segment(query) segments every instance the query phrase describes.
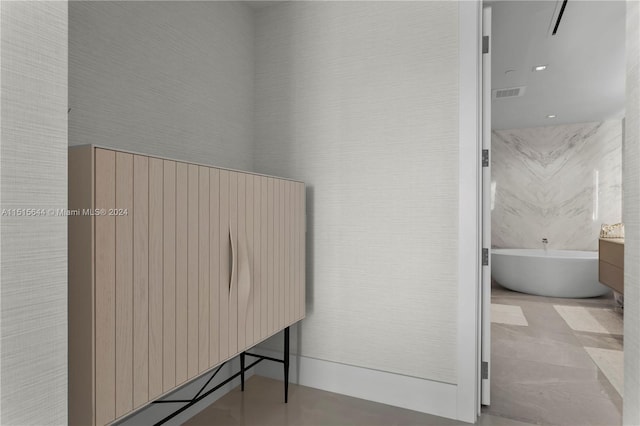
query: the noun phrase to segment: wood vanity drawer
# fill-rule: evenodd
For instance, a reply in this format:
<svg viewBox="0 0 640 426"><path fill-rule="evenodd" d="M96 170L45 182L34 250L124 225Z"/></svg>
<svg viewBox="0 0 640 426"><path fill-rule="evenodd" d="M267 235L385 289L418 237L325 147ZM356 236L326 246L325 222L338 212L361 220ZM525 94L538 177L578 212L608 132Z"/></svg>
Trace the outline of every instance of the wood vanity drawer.
<svg viewBox="0 0 640 426"><path fill-rule="evenodd" d="M599 280L602 284L606 285L620 293L624 293L624 239L599 239Z"/></svg>
<svg viewBox="0 0 640 426"><path fill-rule="evenodd" d="M607 262L601 260L599 263L599 281L604 284L610 287L616 291L620 293L624 293L624 271L620 268L613 265Z"/></svg>

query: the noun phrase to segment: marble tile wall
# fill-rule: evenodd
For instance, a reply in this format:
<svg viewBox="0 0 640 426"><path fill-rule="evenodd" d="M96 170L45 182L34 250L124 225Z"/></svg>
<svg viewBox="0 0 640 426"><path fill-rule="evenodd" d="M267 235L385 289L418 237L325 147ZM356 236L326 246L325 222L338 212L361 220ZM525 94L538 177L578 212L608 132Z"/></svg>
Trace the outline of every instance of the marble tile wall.
<svg viewBox="0 0 640 426"><path fill-rule="evenodd" d="M504 248L542 248L542 238L547 238L549 249L596 250L601 223L616 223L621 221L621 159L622 125L620 120L545 127L492 131L492 246Z"/></svg>

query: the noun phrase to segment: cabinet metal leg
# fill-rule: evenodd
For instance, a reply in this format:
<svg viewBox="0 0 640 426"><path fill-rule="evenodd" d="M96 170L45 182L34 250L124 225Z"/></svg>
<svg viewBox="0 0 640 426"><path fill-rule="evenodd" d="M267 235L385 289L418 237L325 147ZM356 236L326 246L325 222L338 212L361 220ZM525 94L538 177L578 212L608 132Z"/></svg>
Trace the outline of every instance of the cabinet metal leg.
<svg viewBox="0 0 640 426"><path fill-rule="evenodd" d="M289 346L290 330L287 326L284 331L285 335L284 344L284 375L285 397L285 403L289 402L288 401L288 396L289 374Z"/></svg>
<svg viewBox="0 0 640 426"><path fill-rule="evenodd" d="M245 373L245 352L243 352L240 354L241 374L241 389L242 393L244 391Z"/></svg>

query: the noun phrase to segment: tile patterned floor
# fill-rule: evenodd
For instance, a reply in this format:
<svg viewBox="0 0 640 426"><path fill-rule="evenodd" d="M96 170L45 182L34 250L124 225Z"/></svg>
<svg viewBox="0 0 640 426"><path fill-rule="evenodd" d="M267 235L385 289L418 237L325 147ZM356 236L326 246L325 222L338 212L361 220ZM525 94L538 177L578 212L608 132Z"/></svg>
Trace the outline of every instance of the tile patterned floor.
<svg viewBox="0 0 640 426"><path fill-rule="evenodd" d="M535 424L552 425L621 425L622 401L622 315L616 306L612 296L589 299L564 299L533 296L510 291L494 284L492 291L492 302L499 305L513 305L521 308L529 326L498 323L492 323L492 369L491 406L484 409L484 413Z"/></svg>

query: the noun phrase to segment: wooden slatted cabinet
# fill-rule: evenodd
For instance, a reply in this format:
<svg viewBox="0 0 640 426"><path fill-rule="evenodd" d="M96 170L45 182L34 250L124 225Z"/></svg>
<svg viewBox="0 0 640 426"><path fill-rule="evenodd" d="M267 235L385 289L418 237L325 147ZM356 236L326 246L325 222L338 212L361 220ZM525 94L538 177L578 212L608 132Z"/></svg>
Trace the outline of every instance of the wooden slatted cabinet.
<svg viewBox="0 0 640 426"><path fill-rule="evenodd" d="M305 215L304 183L96 147L89 145L70 148L69 159L69 250L69 422L78 425L101 425L110 423L130 413L300 320L305 317L304 274Z"/></svg>

